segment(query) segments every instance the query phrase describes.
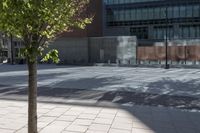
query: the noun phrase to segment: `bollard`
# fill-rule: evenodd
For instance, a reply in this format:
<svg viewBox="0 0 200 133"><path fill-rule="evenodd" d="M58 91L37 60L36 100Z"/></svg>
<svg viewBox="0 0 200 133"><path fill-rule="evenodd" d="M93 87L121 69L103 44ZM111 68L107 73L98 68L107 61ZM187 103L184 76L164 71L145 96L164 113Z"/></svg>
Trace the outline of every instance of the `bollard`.
<svg viewBox="0 0 200 133"><path fill-rule="evenodd" d="M131 60L128 60L128 64L131 65Z"/></svg>
<svg viewBox="0 0 200 133"><path fill-rule="evenodd" d="M111 63L111 61L109 59L108 62L109 66Z"/></svg>
<svg viewBox="0 0 200 133"><path fill-rule="evenodd" d="M119 59L117 59L117 65L120 65L121 63Z"/></svg>

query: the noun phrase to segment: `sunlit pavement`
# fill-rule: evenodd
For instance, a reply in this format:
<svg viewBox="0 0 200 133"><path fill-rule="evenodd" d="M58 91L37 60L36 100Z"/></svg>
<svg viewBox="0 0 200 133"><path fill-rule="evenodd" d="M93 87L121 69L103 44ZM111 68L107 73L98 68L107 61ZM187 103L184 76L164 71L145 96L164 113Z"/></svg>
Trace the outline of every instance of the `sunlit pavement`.
<svg viewBox="0 0 200 133"><path fill-rule="evenodd" d="M95 133L200 133L200 129L199 125L200 121L200 69L173 69L167 70L159 68L138 68L116 67L72 67L48 65L39 65L38 90L38 94L39 108L38 106L39 120L38 124L40 133ZM12 132L23 133L27 133L27 76L26 66L22 65L0 65L0 133L8 133Z"/></svg>
<svg viewBox="0 0 200 133"><path fill-rule="evenodd" d="M199 122L200 124L200 114L196 112L184 111L166 108L160 107L135 106L133 107L117 107L113 108L93 106L74 105L60 104L55 104L39 103L38 112L38 128L40 133L199 133L200 131ZM0 100L0 133L27 133L27 102Z"/></svg>

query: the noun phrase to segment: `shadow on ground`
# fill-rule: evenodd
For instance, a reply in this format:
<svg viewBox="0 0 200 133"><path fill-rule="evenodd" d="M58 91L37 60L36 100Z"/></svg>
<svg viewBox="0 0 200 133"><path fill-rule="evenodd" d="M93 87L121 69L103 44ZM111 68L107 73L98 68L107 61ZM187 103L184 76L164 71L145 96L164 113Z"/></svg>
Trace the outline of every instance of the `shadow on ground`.
<svg viewBox="0 0 200 133"><path fill-rule="evenodd" d="M57 73L51 72L53 73L39 74L39 81L48 81L58 77L62 77L59 82L52 83L52 86L40 86L38 89L38 99L47 102L59 102L63 103L68 104L69 100L85 101L89 100L95 101L93 105L101 106L97 103L102 103L106 102L111 103L118 105L121 104L130 106L117 106L118 108L122 108L134 117L136 117L138 120L156 133L172 133L177 132L174 130L169 127L175 125L173 124L182 123L188 120L187 114L192 112L189 110L194 109L200 112L200 83L196 80L183 81L177 80L173 80L169 78L163 78L155 82L150 82L143 85L135 88L131 87L121 87L121 78L104 76L106 77L90 76L84 75L84 77L76 77L69 79L64 79L66 75L70 75L70 72ZM21 100L27 100L27 88L22 86L18 87L14 85L0 85L0 99ZM196 112L192 113L193 127L188 127L183 124L183 128L177 129L188 133L199 133L200 130L198 125L200 121L200 114ZM175 113L169 114L176 117L180 115L180 120L174 121L177 123L172 123L165 111L167 110L162 107L171 107L181 109L185 109L184 111L180 111L180 110ZM24 83L26 75L9 76L10 75L0 77L0 81L5 82L3 81L19 78L19 83ZM82 106L86 106L86 104L82 102L83 103L69 103L72 104L78 104ZM156 115L152 119L152 112ZM136 106L138 105L149 105L147 106ZM136 108L131 108L134 104ZM157 107L153 111L152 107ZM57 86L63 86L61 87L55 87ZM114 88L116 89L112 89L111 86Z"/></svg>
<svg viewBox="0 0 200 133"><path fill-rule="evenodd" d="M196 84L196 81L184 82L184 83L171 80L163 80L153 83L148 84L146 87L148 87L148 90L154 90L159 93L139 92L134 92L132 88L125 87L127 88L120 87L114 90L102 90L97 88L113 85L117 85L120 79L110 78L82 78L84 79L69 80L68 82L63 81L58 84L63 84L62 82L65 82L66 88L47 87L43 86L38 88L38 96L41 97L51 99L62 98L64 102L71 99L80 100L92 100L98 102L108 102L126 105L143 105L156 106L173 107L183 109L195 109L200 110L200 99L196 97L185 96L177 95L183 93L187 92L196 94L200 94L198 89L200 86L199 84ZM27 88L25 87L0 86L0 98L13 98L15 99L26 98L27 94ZM74 87L78 87L82 86L83 89L71 88L67 88L68 85L73 87L74 83L80 85ZM178 90L181 92L174 96L174 91L178 91L176 88L183 88ZM159 88L163 88L160 90L165 90L165 92L158 92Z"/></svg>

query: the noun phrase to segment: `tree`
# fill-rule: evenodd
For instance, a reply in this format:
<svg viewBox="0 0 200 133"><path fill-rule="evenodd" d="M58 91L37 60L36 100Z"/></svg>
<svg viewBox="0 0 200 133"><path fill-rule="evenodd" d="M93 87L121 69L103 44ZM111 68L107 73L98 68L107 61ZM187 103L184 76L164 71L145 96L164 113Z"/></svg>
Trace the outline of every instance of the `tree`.
<svg viewBox="0 0 200 133"><path fill-rule="evenodd" d="M29 72L28 89L28 133L37 133L37 64L38 56L42 56L43 50L48 46L48 42L56 37L63 32L67 32L76 27L79 28L84 29L87 24L91 23L91 17L83 14L90 0L0 0L0 31L3 31L4 33L11 34L16 37L20 38L23 42L25 46L24 51L23 49L23 54L27 60L28 72ZM58 61L58 53L55 49L46 55L44 59L46 60L51 58L56 64Z"/></svg>

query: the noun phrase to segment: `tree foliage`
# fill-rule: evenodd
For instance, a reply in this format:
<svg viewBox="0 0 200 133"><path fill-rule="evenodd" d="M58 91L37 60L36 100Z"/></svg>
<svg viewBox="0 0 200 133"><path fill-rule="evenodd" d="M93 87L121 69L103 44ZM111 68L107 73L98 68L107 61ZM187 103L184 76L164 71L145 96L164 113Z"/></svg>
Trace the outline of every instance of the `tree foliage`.
<svg viewBox="0 0 200 133"><path fill-rule="evenodd" d="M63 32L67 32L71 30L76 27L83 29L87 24L91 22L91 17L82 14L86 9L86 7L90 0L0 0L0 31L3 31L5 33L11 34L19 38L23 41L25 45L24 54L29 60L34 60L38 55L42 55L42 51L47 47L48 41L53 39L61 33ZM52 53L56 54L56 50Z"/></svg>

